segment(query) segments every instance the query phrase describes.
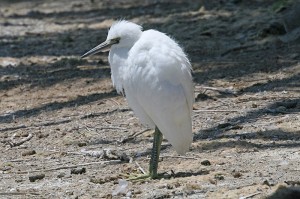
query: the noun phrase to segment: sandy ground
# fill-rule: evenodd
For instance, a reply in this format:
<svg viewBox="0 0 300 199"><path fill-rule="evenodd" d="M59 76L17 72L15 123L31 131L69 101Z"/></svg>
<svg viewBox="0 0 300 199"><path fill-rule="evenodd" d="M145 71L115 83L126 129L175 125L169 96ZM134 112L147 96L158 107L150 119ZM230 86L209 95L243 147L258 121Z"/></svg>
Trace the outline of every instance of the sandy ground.
<svg viewBox="0 0 300 199"><path fill-rule="evenodd" d="M300 44L297 29L300 25L295 18L296 1L273 0L267 1L260 0L248 1L239 0L223 1L141 1L65 1L28 1L0 1L0 152L0 198L158 198L299 198L300 172ZM109 27L114 20L124 18L140 24L146 29L154 28L174 37L186 51L193 65L196 99L193 120L194 141L187 155L180 158L168 142L164 139L158 173L165 173L162 179L139 182L129 182L122 191L119 183L123 173L140 173L140 167L147 171L152 141L152 132L148 131L130 140L123 140L129 135L146 130L134 116L123 97L118 95L112 86L106 52L80 61L79 56L105 39Z"/></svg>

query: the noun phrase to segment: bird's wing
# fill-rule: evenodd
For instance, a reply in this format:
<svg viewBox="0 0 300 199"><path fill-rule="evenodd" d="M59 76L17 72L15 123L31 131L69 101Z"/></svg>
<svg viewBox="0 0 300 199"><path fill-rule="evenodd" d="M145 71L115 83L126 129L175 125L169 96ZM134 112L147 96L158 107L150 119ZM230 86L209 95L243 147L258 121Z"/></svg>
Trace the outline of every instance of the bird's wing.
<svg viewBox="0 0 300 199"><path fill-rule="evenodd" d="M146 114L160 130L179 154L184 154L189 148L192 141L192 119L191 121L192 106L194 99L194 91L191 74L191 67L184 53L176 43L168 37L163 34L162 38L156 35L150 34L149 37L153 36L161 42L157 43L151 43L149 44L140 42L133 47L129 54L129 62L126 80L125 91L128 102L135 113L142 112L138 109L143 109L144 114ZM148 41L149 38L144 38Z"/></svg>

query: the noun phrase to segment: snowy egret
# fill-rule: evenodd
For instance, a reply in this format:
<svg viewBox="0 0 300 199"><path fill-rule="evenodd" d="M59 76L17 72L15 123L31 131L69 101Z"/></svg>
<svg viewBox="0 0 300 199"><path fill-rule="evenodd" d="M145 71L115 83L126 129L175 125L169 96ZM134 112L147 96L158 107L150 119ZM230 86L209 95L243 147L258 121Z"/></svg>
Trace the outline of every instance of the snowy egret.
<svg viewBox="0 0 300 199"><path fill-rule="evenodd" d="M162 138L163 134L179 154L183 154L188 151L193 139L191 114L194 100L194 88L191 73L191 65L186 55L176 42L165 34L155 30L142 31L142 27L134 23L122 20L114 23L109 30L107 38L104 42L82 55L82 58L100 52L110 49L109 56L109 61L111 68L111 76L114 86L119 94L125 92L125 96L129 105L143 124L151 128L155 129L153 145L150 163L149 172L145 177L158 178L157 170Z"/></svg>

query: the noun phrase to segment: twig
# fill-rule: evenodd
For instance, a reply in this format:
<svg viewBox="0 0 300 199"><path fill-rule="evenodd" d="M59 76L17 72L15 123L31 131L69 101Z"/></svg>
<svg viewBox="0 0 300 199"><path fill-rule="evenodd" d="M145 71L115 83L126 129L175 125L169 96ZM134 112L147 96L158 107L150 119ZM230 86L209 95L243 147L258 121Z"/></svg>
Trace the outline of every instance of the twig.
<svg viewBox="0 0 300 199"><path fill-rule="evenodd" d="M90 132L90 129L89 128L98 130L111 129L124 130L128 130L125 128L112 126L100 127L95 127L99 125L94 126L94 127L86 125L85 124L85 128L87 128Z"/></svg>
<svg viewBox="0 0 300 199"><path fill-rule="evenodd" d="M185 159L189 159L198 160L198 158L183 156L175 156L166 155L162 156L159 157L163 158L174 158Z"/></svg>
<svg viewBox="0 0 300 199"><path fill-rule="evenodd" d="M0 196L9 196L9 195L13 196L17 196L18 194L18 196L21 195L26 195L26 193L16 192L0 192Z"/></svg>
<svg viewBox="0 0 300 199"><path fill-rule="evenodd" d="M190 157L184 156L178 156L164 155L165 156L160 156L160 158L173 158L184 159L188 159L199 160L199 158ZM151 158L146 158L149 159Z"/></svg>
<svg viewBox="0 0 300 199"><path fill-rule="evenodd" d="M97 128L99 127L95 127L93 128L103 130L106 129L111 129L124 130L128 130L125 128L119 127L115 127L112 126L108 127L103 127Z"/></svg>
<svg viewBox="0 0 300 199"><path fill-rule="evenodd" d="M129 136L134 137L132 136L136 137L152 129L146 129L139 132L135 133L134 133L131 135Z"/></svg>
<svg viewBox="0 0 300 199"><path fill-rule="evenodd" d="M200 86L200 88L207 90L217 91L218 92L222 94L231 94L236 96L237 92L237 91L234 90L229 88L218 88L214 87Z"/></svg>
<svg viewBox="0 0 300 199"><path fill-rule="evenodd" d="M141 167L137 161L135 161L135 163L143 174L147 174L146 173L142 167Z"/></svg>
<svg viewBox="0 0 300 199"><path fill-rule="evenodd" d="M85 166L87 166L96 164L100 164L113 163L111 162L118 163L122 161L119 160L112 160L108 161L94 162L93 162L81 164L76 165L64 166L47 169L41 170L35 170L21 171L16 173L19 174L23 174L37 172L47 172L57 170L67 169L80 167Z"/></svg>
<svg viewBox="0 0 300 199"><path fill-rule="evenodd" d="M26 142L27 141L29 141L33 136L34 135L30 134L25 138L24 138L18 142L14 142L13 140L8 140L7 143L9 144L11 148L14 147L19 146Z"/></svg>
<svg viewBox="0 0 300 199"><path fill-rule="evenodd" d="M131 140L132 140L136 137L150 130L151 129L147 129L142 131L136 133L136 132L131 134L131 135L128 136L124 138L119 141L121 143L125 143Z"/></svg>
<svg viewBox="0 0 300 199"><path fill-rule="evenodd" d="M102 116L103 117L110 115L116 112L124 112L132 110L128 108L117 108L106 112L94 113L87 114L83 116L80 117L80 119L86 119L91 118L98 117Z"/></svg>
<svg viewBox="0 0 300 199"><path fill-rule="evenodd" d="M0 132L5 131L10 131L11 133L20 129L27 128L29 128L25 125L19 125L21 126L12 127L4 128L0 129Z"/></svg>
<svg viewBox="0 0 300 199"><path fill-rule="evenodd" d="M5 163L12 162L20 162L27 161L31 161L34 159L11 159L13 160L9 160L5 161Z"/></svg>
<svg viewBox="0 0 300 199"><path fill-rule="evenodd" d="M84 125L84 126L87 130L87 131L91 132L91 130L88 125L87 126L85 122Z"/></svg>
<svg viewBox="0 0 300 199"><path fill-rule="evenodd" d="M111 129L124 130L128 130L126 128L118 127L111 126L105 127L98 127L94 126L94 127L87 125L82 126L84 127L79 127L79 129L83 129L84 128L88 131L92 131L92 129L99 130Z"/></svg>
<svg viewBox="0 0 300 199"><path fill-rule="evenodd" d="M108 99L105 101L111 101L115 103L118 107L120 107L120 103L113 99Z"/></svg>
<svg viewBox="0 0 300 199"><path fill-rule="evenodd" d="M61 124L70 122L73 120L69 119L62 119L60 120L52 121L37 123L38 124L33 124L26 126L27 125L22 125L15 127L4 128L0 129L0 132L5 131L16 131L20 129L27 128L38 128L44 126L48 126Z"/></svg>
<svg viewBox="0 0 300 199"><path fill-rule="evenodd" d="M205 110L197 109L199 110L194 110L194 112L197 112L195 113L200 112L240 112L237 110Z"/></svg>
<svg viewBox="0 0 300 199"><path fill-rule="evenodd" d="M240 199L245 199L250 198L256 195L261 194L261 192L258 192L245 196L238 198Z"/></svg>
<svg viewBox="0 0 300 199"><path fill-rule="evenodd" d="M244 49L250 48L257 45L258 44L249 44L247 45L243 45L231 48L222 53L221 56L224 56L230 53L230 52L237 51Z"/></svg>
<svg viewBox="0 0 300 199"><path fill-rule="evenodd" d="M27 192L29 193L23 192L0 192L0 196L14 196L29 195L29 194L32 195L41 195L39 193Z"/></svg>

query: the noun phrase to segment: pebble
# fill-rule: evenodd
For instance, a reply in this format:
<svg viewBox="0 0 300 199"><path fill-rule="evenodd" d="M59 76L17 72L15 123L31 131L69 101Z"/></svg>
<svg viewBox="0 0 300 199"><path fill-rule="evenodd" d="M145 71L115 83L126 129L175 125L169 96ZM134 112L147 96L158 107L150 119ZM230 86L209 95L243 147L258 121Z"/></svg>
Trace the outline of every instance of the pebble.
<svg viewBox="0 0 300 199"><path fill-rule="evenodd" d="M30 176L29 177L30 182L35 182L36 180L40 180L44 178L45 176L45 174L39 174Z"/></svg>
<svg viewBox="0 0 300 199"><path fill-rule="evenodd" d="M223 175L221 174L217 174L213 177L217 180L224 180L225 179Z"/></svg>
<svg viewBox="0 0 300 199"><path fill-rule="evenodd" d="M209 160L205 160L201 162L201 165L208 166L212 165L211 164Z"/></svg>
<svg viewBox="0 0 300 199"><path fill-rule="evenodd" d="M239 178L243 175L241 173L237 171L233 171L232 174L234 178Z"/></svg>
<svg viewBox="0 0 300 199"><path fill-rule="evenodd" d="M36 151L34 150L29 150L22 152L22 154L20 155L24 156L28 156L36 154Z"/></svg>
<svg viewBox="0 0 300 199"><path fill-rule="evenodd" d="M86 168L73 168L75 169L71 169L71 174L81 174L86 173Z"/></svg>
<svg viewBox="0 0 300 199"><path fill-rule="evenodd" d="M269 180L264 180L262 184L265 185L270 186L274 186L275 184L275 182L271 179Z"/></svg>
<svg viewBox="0 0 300 199"><path fill-rule="evenodd" d="M80 147L87 146L87 143L85 142L79 142L78 145Z"/></svg>
<svg viewBox="0 0 300 199"><path fill-rule="evenodd" d="M63 178L65 175L65 173L61 173L56 176L59 178Z"/></svg>

